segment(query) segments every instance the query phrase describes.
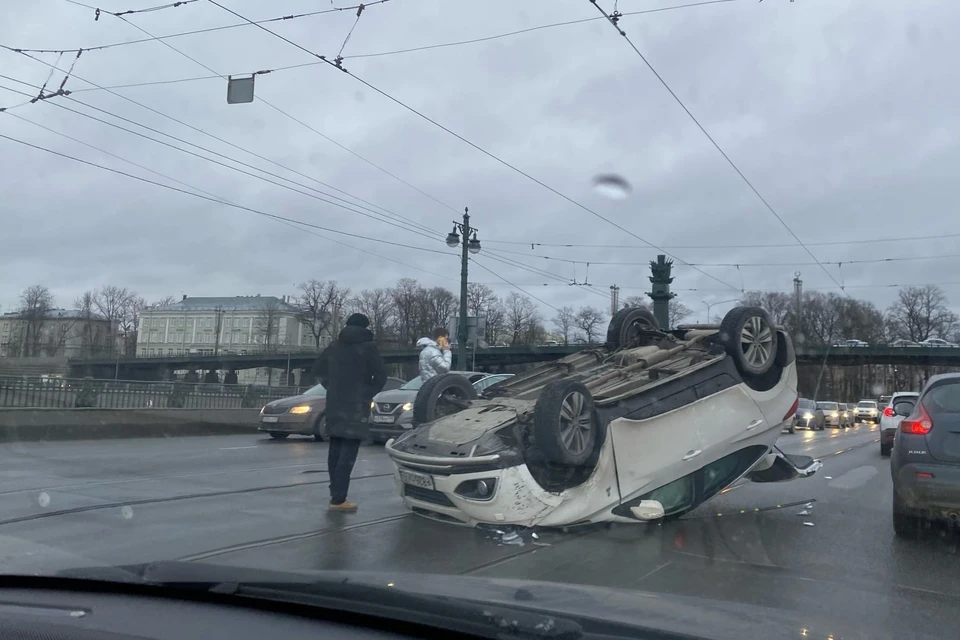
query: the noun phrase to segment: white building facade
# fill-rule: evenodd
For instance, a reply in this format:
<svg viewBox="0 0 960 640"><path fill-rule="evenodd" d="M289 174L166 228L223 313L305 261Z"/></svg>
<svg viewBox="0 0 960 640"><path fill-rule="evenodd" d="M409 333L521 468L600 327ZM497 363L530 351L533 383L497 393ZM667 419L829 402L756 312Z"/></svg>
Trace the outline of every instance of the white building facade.
<svg viewBox="0 0 960 640"><path fill-rule="evenodd" d="M216 353L233 354L257 353L266 351L278 353L316 350L316 341L308 326L300 321L298 309L283 297L258 296L183 298L180 302L167 306L143 310L138 329L136 356L141 357L172 356L186 354L212 355ZM331 337L322 335L320 349L329 344Z"/></svg>

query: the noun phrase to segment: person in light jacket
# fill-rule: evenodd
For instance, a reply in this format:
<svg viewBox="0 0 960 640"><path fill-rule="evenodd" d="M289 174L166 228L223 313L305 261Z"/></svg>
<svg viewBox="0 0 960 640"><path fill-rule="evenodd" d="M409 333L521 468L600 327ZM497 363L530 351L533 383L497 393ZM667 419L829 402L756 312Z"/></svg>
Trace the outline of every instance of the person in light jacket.
<svg viewBox="0 0 960 640"><path fill-rule="evenodd" d="M452 356L448 339L449 331L443 328L439 328L433 331L432 338L425 337L418 340L417 345L420 349L419 364L420 377L423 382L437 375L449 372L451 368Z"/></svg>

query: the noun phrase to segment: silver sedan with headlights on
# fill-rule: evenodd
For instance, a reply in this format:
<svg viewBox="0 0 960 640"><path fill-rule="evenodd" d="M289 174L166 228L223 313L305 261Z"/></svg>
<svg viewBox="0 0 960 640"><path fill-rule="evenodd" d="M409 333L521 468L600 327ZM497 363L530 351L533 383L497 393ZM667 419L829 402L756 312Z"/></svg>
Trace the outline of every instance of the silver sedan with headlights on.
<svg viewBox="0 0 960 640"><path fill-rule="evenodd" d="M325 425L326 389L319 384L299 395L280 399L268 403L261 409L259 431L268 433L273 439L286 439L290 434L312 436L320 442L326 438ZM404 384L404 381L398 378L388 378L385 387L395 389Z"/></svg>

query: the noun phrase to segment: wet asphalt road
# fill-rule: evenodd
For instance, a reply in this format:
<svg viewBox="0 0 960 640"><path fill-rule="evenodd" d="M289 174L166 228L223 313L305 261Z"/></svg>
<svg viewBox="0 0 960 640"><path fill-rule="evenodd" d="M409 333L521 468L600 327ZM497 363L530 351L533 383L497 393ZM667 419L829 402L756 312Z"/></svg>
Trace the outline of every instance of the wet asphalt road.
<svg viewBox="0 0 960 640"><path fill-rule="evenodd" d="M493 534L437 523L407 514L396 494L389 462L380 446L363 446L355 469L350 498L361 505L357 514L327 514L326 444L298 438L278 442L258 435L74 442L14 443L0 446L0 572L47 572L70 566L112 565L161 560L190 560L275 569L346 569L446 573L580 583L747 602L810 616L813 628L823 619L856 629L860 620L887 632L956 637L960 599L960 566L956 536L927 532L915 541L895 540L891 524L891 484L888 459L880 457L876 426L863 424L844 431L801 432L780 437L783 450L822 458L825 467L813 478L780 484L736 486L683 519L661 525L627 525L521 535L522 545L506 544Z"/></svg>

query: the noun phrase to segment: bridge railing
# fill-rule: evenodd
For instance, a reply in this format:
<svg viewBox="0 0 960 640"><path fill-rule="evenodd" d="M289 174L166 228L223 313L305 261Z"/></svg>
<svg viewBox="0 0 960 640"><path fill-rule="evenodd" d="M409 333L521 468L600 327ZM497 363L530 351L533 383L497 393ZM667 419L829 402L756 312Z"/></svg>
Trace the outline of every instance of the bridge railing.
<svg viewBox="0 0 960 640"><path fill-rule="evenodd" d="M0 408L84 408L153 409L172 408L195 409L227 409L258 408L270 401L302 393L307 388L295 387L270 387L258 385L234 385L203 383L121 381L109 380L60 378L0 377Z"/></svg>

